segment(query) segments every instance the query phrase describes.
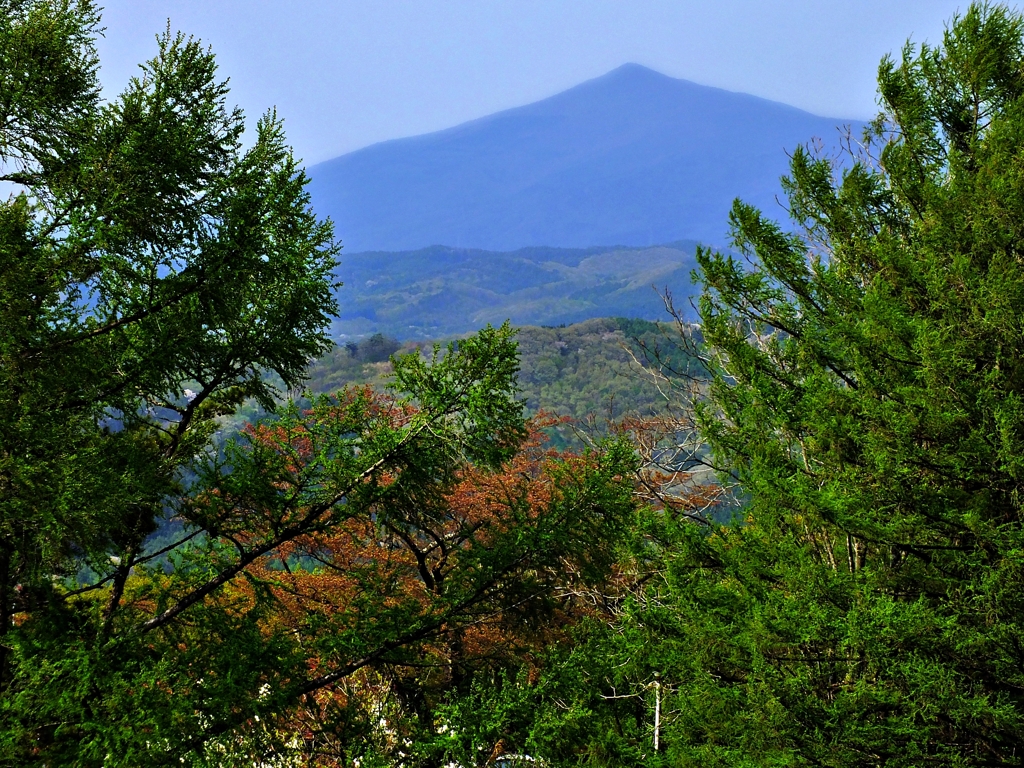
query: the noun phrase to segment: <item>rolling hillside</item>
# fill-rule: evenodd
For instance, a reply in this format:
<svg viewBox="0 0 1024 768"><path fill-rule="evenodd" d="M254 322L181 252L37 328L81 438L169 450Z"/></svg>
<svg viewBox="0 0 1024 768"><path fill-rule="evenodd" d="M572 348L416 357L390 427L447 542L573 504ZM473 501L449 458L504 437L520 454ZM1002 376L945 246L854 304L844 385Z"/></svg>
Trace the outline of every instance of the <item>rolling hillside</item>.
<svg viewBox="0 0 1024 768"><path fill-rule="evenodd" d="M436 338L473 332L487 323L498 325L508 319L515 325L555 325L575 323L593 317L615 316L657 320L667 318L660 292L667 288L687 307L696 243L686 241L648 248L611 247L583 249L527 248L512 252L494 252L437 246L410 252L372 252L343 256L336 275L345 283L338 291L340 318L334 322L333 335L338 340L384 332L401 339Z"/></svg>
<svg viewBox="0 0 1024 768"><path fill-rule="evenodd" d="M696 363L679 347L675 328L670 324L620 318L597 318L563 327L520 326L516 337L520 356L519 383L527 414L543 411L572 418L576 425L594 424L599 426L627 415L648 416L666 412L667 402L649 375L635 364L645 358L639 343L664 354L663 360L677 370L696 371ZM312 393L334 393L348 384L370 384L380 389L386 384L391 367L387 357L394 352L429 351L431 340L399 342L377 336L339 346L310 365L307 386ZM563 446L574 443L572 427L566 426L550 431L556 445ZM260 413L258 406L250 401L245 416L251 419ZM233 427L238 429L244 421L240 419Z"/></svg>

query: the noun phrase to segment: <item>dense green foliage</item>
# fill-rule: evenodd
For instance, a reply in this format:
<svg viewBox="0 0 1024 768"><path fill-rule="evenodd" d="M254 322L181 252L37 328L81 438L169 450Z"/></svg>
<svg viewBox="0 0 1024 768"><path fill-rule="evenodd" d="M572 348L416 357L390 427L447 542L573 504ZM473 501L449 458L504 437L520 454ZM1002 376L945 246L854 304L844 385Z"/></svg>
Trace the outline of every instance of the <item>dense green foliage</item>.
<svg viewBox="0 0 1024 768"><path fill-rule="evenodd" d="M712 406L704 412L705 435L751 496L751 525L686 552L690 564L705 567L679 584L701 648L714 636L724 641L689 671L688 701L716 709L726 738L680 738L680 754L834 765L1019 764L1024 730L1024 650L1021 645L1022 457L1024 453L1024 380L1023 145L1024 119L1024 18L1002 7L975 5L950 25L940 46L906 47L901 60L884 60L878 73L883 112L866 156L836 180L830 162L796 152L788 185L791 213L805 234L794 237L742 204L732 212L737 245L753 258L751 270L722 255L701 254L704 329L718 365ZM713 617L728 605L728 634Z"/></svg>

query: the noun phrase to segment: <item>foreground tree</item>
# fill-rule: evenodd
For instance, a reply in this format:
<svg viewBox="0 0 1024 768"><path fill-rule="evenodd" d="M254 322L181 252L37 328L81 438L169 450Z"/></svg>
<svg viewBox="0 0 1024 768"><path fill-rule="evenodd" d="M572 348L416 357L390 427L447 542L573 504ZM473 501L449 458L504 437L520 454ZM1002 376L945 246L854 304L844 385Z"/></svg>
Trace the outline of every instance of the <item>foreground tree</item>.
<svg viewBox="0 0 1024 768"><path fill-rule="evenodd" d="M549 646L567 643L569 629L593 611L588 591L604 583L632 518L632 451L625 442L582 456L551 451L538 427L551 421L534 422L529 437L514 456L495 472L478 465L462 467L449 487L390 474L366 502L368 514L351 514L343 524L299 538L283 551L282 565L267 560L239 587L255 602L257 578L278 605L268 632L288 631L311 639L302 645L314 670L337 675L338 653L322 653L315 640L328 625L330 646L365 645L368 638L414 636L417 640L359 657L359 675L347 669L337 685L324 686L278 716L278 729L287 734L303 734L303 758L325 765L376 764L476 764L522 746L508 730L480 734L472 728L478 719L493 719L486 709L455 718L451 710L476 688L497 689L508 676L536 675ZM403 421L417 414L407 408L395 409L392 399L362 391L350 392L349 397L370 397L387 419ZM254 438L265 446L296 445L277 423L256 429ZM288 561L315 566L283 568ZM314 414L317 419L334 411L332 407ZM306 452L305 429L298 432Z"/></svg>
<svg viewBox="0 0 1024 768"><path fill-rule="evenodd" d="M317 403L308 414L288 407L273 424L254 428L234 442L214 441L220 418L251 397L274 410L274 374L290 389L299 383L309 360L327 348L336 249L330 228L310 211L305 181L272 114L260 121L250 148L242 147L243 115L227 108L212 55L193 40L167 34L158 39L158 54L115 102L100 102L94 41L99 20L89 0L8 0L0 5L0 180L14 186L0 205L0 763L59 765L253 764L302 737L284 729L295 706L362 671L405 665L492 616L529 618L549 605L559 562L589 563L584 548L614 530L628 506L628 451L588 458L542 504L511 494L488 520L453 516L445 502L470 473L498 472L517 452L526 432L515 393L516 354L509 329L489 329L427 360L415 355L396 362L395 391L388 399L358 391ZM154 547L152 535L159 528L166 546Z"/></svg>
<svg viewBox="0 0 1024 768"><path fill-rule="evenodd" d="M226 88L216 81L213 57L195 41L164 35L158 53L115 103L100 104L92 39L99 19L90 3L10 1L0 12L0 86L4 95L0 125L0 179L15 189L0 205L0 473L0 532L0 626L9 627L12 611L31 610L50 599L52 577L73 574L83 558L95 562L122 559L113 585L120 590L143 540L164 515L166 499L181 489L181 468L208 442L216 416L250 396L270 405L273 393L263 372L274 371L287 383L298 381L309 357L326 347L325 325L334 308L330 276L336 251L329 224L317 221L308 207L304 178L284 143L280 126L271 115L260 121L252 149L241 150L242 115L225 107ZM9 655L0 652L0 682L10 681Z"/></svg>
<svg viewBox="0 0 1024 768"><path fill-rule="evenodd" d="M867 143L845 167L803 149L795 152L786 184L796 235L740 203L732 212L736 246L748 261L706 251L700 254L701 312L714 380L701 424L719 465L732 472L749 498L746 525L705 534L685 529L666 563L662 594L676 609L661 615L661 630L681 652L659 660L669 688L669 732L663 742L675 764L872 765L1019 765L1024 734L1024 673L1021 491L1024 480L1024 265L1020 243L1024 242L1024 18L1004 7L977 4L951 22L940 46L908 46L899 61L884 59L879 72L882 112Z"/></svg>

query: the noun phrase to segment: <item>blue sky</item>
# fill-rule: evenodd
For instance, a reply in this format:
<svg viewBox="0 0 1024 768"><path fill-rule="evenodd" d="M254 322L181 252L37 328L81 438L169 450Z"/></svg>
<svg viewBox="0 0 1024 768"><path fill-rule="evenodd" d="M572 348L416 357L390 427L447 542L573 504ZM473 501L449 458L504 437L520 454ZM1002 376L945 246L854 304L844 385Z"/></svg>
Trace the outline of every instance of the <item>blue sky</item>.
<svg viewBox="0 0 1024 768"><path fill-rule="evenodd" d="M874 77L882 55L899 51L906 39L939 41L945 20L967 3L946 0L568 0L109 0L103 3L106 37L100 42L104 83L112 96L155 50L154 35L167 24L200 38L216 51L223 75L231 78L232 98L253 120L268 107L276 106L297 152L309 165L378 141L432 131L548 96L632 60L673 76L777 100L826 116L864 119L875 114Z"/></svg>

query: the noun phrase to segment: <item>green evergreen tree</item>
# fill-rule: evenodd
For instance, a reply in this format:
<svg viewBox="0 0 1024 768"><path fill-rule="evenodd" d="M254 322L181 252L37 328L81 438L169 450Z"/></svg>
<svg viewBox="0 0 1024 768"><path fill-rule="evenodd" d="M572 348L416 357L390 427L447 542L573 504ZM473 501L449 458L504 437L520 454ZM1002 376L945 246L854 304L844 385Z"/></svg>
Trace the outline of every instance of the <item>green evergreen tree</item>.
<svg viewBox="0 0 1024 768"><path fill-rule="evenodd" d="M679 651L670 668L675 718L665 745L675 764L868 766L1019 765L1024 758L1024 574L1021 494L1024 466L1024 17L1002 5L975 4L949 24L940 46L906 46L899 60L884 59L878 75L882 111L864 148L851 145L853 162L845 167L804 149L795 152L786 186L796 233L738 202L730 216L741 258L705 251L700 254L701 312L714 380L701 416L717 463L732 473L749 499L746 524L705 535L686 529L666 571L675 609L663 627Z"/></svg>

